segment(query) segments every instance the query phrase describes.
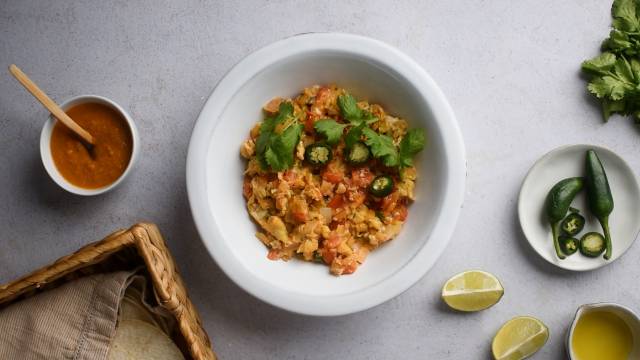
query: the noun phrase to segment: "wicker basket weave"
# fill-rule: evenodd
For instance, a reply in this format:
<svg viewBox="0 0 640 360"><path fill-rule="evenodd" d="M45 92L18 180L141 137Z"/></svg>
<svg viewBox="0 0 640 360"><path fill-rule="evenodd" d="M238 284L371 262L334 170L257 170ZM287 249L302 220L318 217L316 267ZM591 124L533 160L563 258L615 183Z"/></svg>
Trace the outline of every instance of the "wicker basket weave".
<svg viewBox="0 0 640 360"><path fill-rule="evenodd" d="M174 261L167 248L157 227L153 224L140 223L127 230L120 230L97 242L90 244L67 256L61 258L53 263L11 283L0 286L0 309L12 303L36 293L87 274L127 269L144 264L161 305L167 309L175 318L178 326L174 339L180 348L194 360L207 360L216 359L207 334L202 326L200 318L188 296L182 280L177 271Z"/></svg>

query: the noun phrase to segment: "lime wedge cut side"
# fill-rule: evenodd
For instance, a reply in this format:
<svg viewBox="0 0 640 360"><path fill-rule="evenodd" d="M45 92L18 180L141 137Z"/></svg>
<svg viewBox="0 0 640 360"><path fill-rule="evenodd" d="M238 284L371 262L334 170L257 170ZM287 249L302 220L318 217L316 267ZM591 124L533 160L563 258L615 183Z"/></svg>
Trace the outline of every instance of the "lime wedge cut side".
<svg viewBox="0 0 640 360"><path fill-rule="evenodd" d="M503 296L504 290L499 280L493 275L484 271L474 270L460 273L447 280L442 289L442 298L445 303L454 309L467 312L479 311L490 307L497 303Z"/></svg>
<svg viewBox="0 0 640 360"><path fill-rule="evenodd" d="M549 331L545 324L536 318L525 316L520 316L512 319L505 323L499 330L495 336L492 343L492 351L493 355L496 360L521 360L527 358L542 348L548 339L549 335Z"/></svg>

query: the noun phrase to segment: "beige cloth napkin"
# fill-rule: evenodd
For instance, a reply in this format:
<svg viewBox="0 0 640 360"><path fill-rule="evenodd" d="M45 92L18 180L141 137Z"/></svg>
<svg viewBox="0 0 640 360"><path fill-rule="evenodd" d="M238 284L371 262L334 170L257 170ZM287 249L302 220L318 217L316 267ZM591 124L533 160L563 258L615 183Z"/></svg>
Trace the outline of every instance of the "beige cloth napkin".
<svg viewBox="0 0 640 360"><path fill-rule="evenodd" d="M111 340L114 336L118 315L118 307L126 289L133 282L144 285L144 277L135 275L135 271L123 271L105 274L97 274L81 278L15 303L0 311L0 359L62 359L85 360L104 360L107 356Z"/></svg>

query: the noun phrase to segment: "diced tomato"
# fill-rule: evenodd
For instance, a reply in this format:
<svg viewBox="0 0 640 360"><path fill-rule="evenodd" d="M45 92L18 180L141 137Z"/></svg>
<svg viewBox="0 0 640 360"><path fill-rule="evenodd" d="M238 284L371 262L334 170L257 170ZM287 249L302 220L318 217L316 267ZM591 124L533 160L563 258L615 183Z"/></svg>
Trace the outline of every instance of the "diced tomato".
<svg viewBox="0 0 640 360"><path fill-rule="evenodd" d="M249 178L246 178L246 176L243 182L243 195L247 198L251 197L252 193L252 189L251 184Z"/></svg>
<svg viewBox="0 0 640 360"><path fill-rule="evenodd" d="M351 261L350 263L345 266L342 274L350 274L354 273L358 266L356 261Z"/></svg>
<svg viewBox="0 0 640 360"><path fill-rule="evenodd" d="M283 102L283 99L279 97L274 97L276 98L271 99L268 103L263 106L263 109L267 112L271 114L275 114L278 113L280 104Z"/></svg>
<svg viewBox="0 0 640 360"><path fill-rule="evenodd" d="M318 91L316 95L314 104L318 106L327 106L330 99L331 91L328 87L321 87Z"/></svg>
<svg viewBox="0 0 640 360"><path fill-rule="evenodd" d="M342 242L342 238L337 232L333 231L329 234L329 238L325 240L325 246L328 248L332 249L337 248L340 243Z"/></svg>
<svg viewBox="0 0 640 360"><path fill-rule="evenodd" d="M363 167L352 170L351 175L353 185L360 187L367 187L373 180L375 176L368 168Z"/></svg>
<svg viewBox="0 0 640 360"><path fill-rule="evenodd" d="M295 221L302 223L306 222L307 218L307 214L302 212L295 212L291 211L293 212L291 213Z"/></svg>
<svg viewBox="0 0 640 360"><path fill-rule="evenodd" d="M403 221L405 221L408 215L408 210L406 205L404 204L398 204L393 212L393 216L394 220Z"/></svg>
<svg viewBox="0 0 640 360"><path fill-rule="evenodd" d="M272 249L268 251L267 258L270 260L278 260L279 258L279 254L278 250Z"/></svg>
<svg viewBox="0 0 640 360"><path fill-rule="evenodd" d="M333 184L337 184L341 182L345 177L344 171L344 166L341 165L340 161L334 159L334 161L330 162L325 168L322 173L322 178L327 181Z"/></svg>
<svg viewBox="0 0 640 360"><path fill-rule="evenodd" d="M333 209L339 208L339 207L343 206L344 202L344 199L342 194L337 194L339 195L336 195L331 199L327 205L329 207Z"/></svg>
<svg viewBox="0 0 640 360"><path fill-rule="evenodd" d="M382 211L389 214L392 213L395 208L396 208L399 197L399 196L398 192L392 192L392 193L383 198L381 206L382 207Z"/></svg>
<svg viewBox="0 0 640 360"><path fill-rule="evenodd" d="M326 264L330 264L334 261L336 254L336 250L334 249L327 249L325 248L322 252L322 256L324 261Z"/></svg>
<svg viewBox="0 0 640 360"><path fill-rule="evenodd" d="M312 113L307 111L306 113L306 117L304 125L306 133L312 134L315 132L314 125L317 120L318 120L318 116Z"/></svg>
<svg viewBox="0 0 640 360"><path fill-rule="evenodd" d="M297 177L297 175L295 171L291 170L286 170L283 174L283 179L289 183L292 183L296 181Z"/></svg>
<svg viewBox="0 0 640 360"><path fill-rule="evenodd" d="M294 196L289 203L292 217L298 222L302 223L307 221L309 212L308 208L308 204L303 196Z"/></svg>
<svg viewBox="0 0 640 360"><path fill-rule="evenodd" d="M339 225L344 225L347 220L347 216L349 212L345 209L343 208L339 208L337 209L336 209L333 216L332 221L329 225L329 226L331 230L335 230Z"/></svg>
<svg viewBox="0 0 640 360"><path fill-rule="evenodd" d="M339 172L333 171L328 167L327 168L322 174L322 178L327 181L333 184L337 184L341 182L344 177L343 173Z"/></svg>

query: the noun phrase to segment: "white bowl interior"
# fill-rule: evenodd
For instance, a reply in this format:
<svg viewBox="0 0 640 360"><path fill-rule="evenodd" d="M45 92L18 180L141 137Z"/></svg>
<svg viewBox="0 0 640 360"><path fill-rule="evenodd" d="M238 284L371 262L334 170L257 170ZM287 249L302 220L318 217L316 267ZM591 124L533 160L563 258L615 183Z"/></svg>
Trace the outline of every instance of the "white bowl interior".
<svg viewBox="0 0 640 360"><path fill-rule="evenodd" d="M132 136L132 153L129 163L121 176L114 182L104 187L93 189L88 189L76 186L64 178L58 170L52 157L50 145L51 135L57 119L50 115L47 121L46 121L41 134L40 143L40 151L43 164L47 172L54 181L61 187L67 191L78 195L89 196L102 194L113 189L125 179L130 172L138 158L139 148L139 135L135 124L127 111L111 100L97 95L80 95L67 100L59 106L65 111L73 106L90 102L103 104L112 108L119 112L126 121Z"/></svg>
<svg viewBox="0 0 640 360"><path fill-rule="evenodd" d="M519 217L524 234L534 250L549 262L559 267L576 271L592 270L608 264L621 256L631 246L640 230L640 222L634 220L640 218L640 189L634 174L624 160L608 149L593 145L573 145L559 148L544 156L532 167L523 184L519 199ZM547 194L554 184L567 177L584 176L585 158L587 149L595 149L606 171L614 199L614 209L609 219L613 250L612 259L606 260L601 257L589 258L576 253L563 260L558 259L555 253L550 227L544 213L544 205ZM603 233L597 220L589 211L586 199L586 193L584 189L575 199L572 206L579 209L587 221L580 235L592 231Z"/></svg>
<svg viewBox="0 0 640 360"><path fill-rule="evenodd" d="M319 296L335 296L356 292L379 283L405 266L425 243L442 206L442 189L447 185L447 168L443 161L443 138L430 107L411 83L392 70L373 60L358 58L344 52L306 53L277 62L255 75L234 94L223 111L210 139L206 164L207 195L212 214L224 241L238 261L257 278L273 287L289 292ZM239 146L247 137L250 129L263 117L261 106L275 96L292 97L309 85L332 83L345 88L358 98L381 104L389 114L405 118L412 127L421 127L427 132L428 144L416 160L419 175L416 185L417 200L410 207L408 220L399 236L372 253L363 265L352 275L337 277L330 275L327 267L297 260L285 261L271 261L266 258L267 249L255 236L258 227L250 220L242 193L242 178L246 163L239 155Z"/></svg>

